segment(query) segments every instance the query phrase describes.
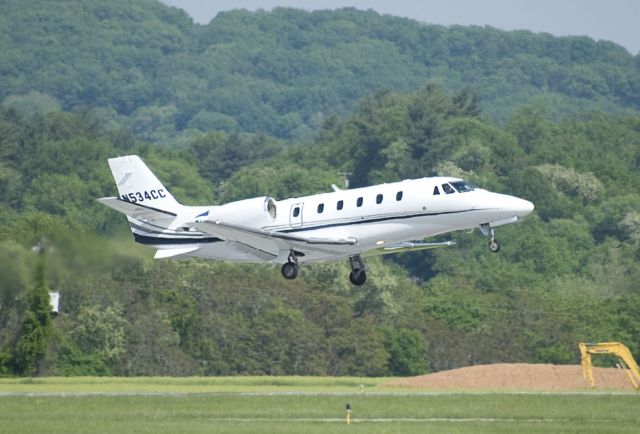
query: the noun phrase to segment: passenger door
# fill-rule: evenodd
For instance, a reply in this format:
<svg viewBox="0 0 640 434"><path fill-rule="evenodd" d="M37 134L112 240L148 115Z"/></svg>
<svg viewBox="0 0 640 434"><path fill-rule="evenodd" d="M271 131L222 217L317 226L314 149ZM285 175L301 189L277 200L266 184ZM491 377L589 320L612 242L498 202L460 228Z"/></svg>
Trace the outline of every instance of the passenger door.
<svg viewBox="0 0 640 434"><path fill-rule="evenodd" d="M303 226L303 221L302 217L303 211L303 203L297 203L292 205L290 212L290 227L294 228Z"/></svg>

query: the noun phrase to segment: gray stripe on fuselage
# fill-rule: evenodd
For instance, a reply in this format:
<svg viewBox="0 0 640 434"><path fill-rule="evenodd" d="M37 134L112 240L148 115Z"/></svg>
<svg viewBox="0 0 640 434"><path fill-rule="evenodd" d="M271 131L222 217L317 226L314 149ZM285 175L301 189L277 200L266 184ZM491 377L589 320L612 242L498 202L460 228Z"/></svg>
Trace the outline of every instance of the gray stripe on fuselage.
<svg viewBox="0 0 640 434"><path fill-rule="evenodd" d="M432 213L422 213L408 214L390 217L375 217L364 221L360 216L357 220L352 220L342 223L332 223L309 227L293 228L277 231L283 233L302 232L333 227L349 226L359 224L375 223L384 221L403 220L413 218L466 213L470 212L483 211L489 210L494 208L485 208L483 209L470 209L458 211L451 211ZM167 241L166 244L176 245L181 244L190 244L207 243L216 242L211 240L225 241L216 237L208 238L194 239L188 241L182 238L162 238L158 237L137 235L137 237L144 238L145 242L135 240L142 244L163 245L162 241ZM136 237L135 231L133 236Z"/></svg>
<svg viewBox="0 0 640 434"><path fill-rule="evenodd" d="M384 217L375 217L367 219L363 219L362 217L357 217L357 220L353 219L346 222L336 223L326 223L314 226L305 226L298 228L291 228L278 231L284 233L301 232L327 228L345 226L382 222L386 221L401 220L422 217L427 217L443 215L460 214L469 212L484 211L489 210L494 208L486 208L482 209L470 209L458 211L448 211L432 213L419 213L399 215Z"/></svg>

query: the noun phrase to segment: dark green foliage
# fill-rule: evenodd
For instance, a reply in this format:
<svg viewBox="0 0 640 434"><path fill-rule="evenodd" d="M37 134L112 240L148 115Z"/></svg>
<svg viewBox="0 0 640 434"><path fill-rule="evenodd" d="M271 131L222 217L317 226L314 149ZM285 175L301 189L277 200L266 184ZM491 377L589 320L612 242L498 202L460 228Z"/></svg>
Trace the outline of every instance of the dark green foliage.
<svg viewBox="0 0 640 434"><path fill-rule="evenodd" d="M182 12L152 1L81 3L32 1L7 3L1 17L0 73L0 147L0 375L225 375L229 374L372 375L410 375L479 363L506 362L576 363L578 342L620 340L640 353L640 119L634 111L640 106L637 63L626 51L610 43L482 28L438 27L351 9L310 13L287 9L224 12L206 26L195 26ZM350 286L346 262L303 266L298 281L283 281L277 268L201 261L152 261L152 251L133 244L124 218L94 200L117 193L105 159L129 153L139 154L183 204L208 204L264 195L283 198L329 191L331 183L341 185L340 172L351 172L352 187L438 174L466 178L484 188L528 198L537 209L520 224L497 228L503 251L493 256L479 234L447 234L457 247L368 261L369 279L363 287ZM47 286L62 291L61 315L49 321ZM32 247L44 237L49 244L45 267ZM157 143L174 141L179 150L139 142L140 138ZM506 119L499 125L486 116ZM266 134L296 141L289 144Z"/></svg>
<svg viewBox="0 0 640 434"><path fill-rule="evenodd" d="M640 74L634 57L617 44L580 37L558 37L521 31L506 32L486 27L437 26L356 9L309 12L284 8L253 12L239 10L220 13L206 26L195 24L184 12L153 0L84 0L81 6L61 0L4 0L0 26L0 101L24 114L45 114L60 108L70 110L85 106L100 107L105 118L128 128L142 139L165 144L184 144L187 137L210 131L266 133L287 140L309 142L331 113L345 114L351 112L361 99L381 88L404 91L422 88L427 80L440 80L447 88L461 90L454 100L458 110L469 116L477 116L481 105L485 113L502 121L525 102L547 106L554 116L596 109L616 112L640 109Z"/></svg>
<svg viewBox="0 0 640 434"><path fill-rule="evenodd" d="M392 376L413 376L422 374L427 371L426 354L426 346L424 341L424 337L419 331L401 328L397 329L389 327L385 327L383 331L385 338L385 349L389 354L389 371Z"/></svg>
<svg viewBox="0 0 640 434"><path fill-rule="evenodd" d="M17 339L13 357L13 367L18 374L31 376L38 373L41 364L47 353L52 333L52 327L50 313L51 308L48 289L45 279L45 263L46 247L41 245L40 260L37 265L35 280L35 285L26 293L26 300L27 306L22 326Z"/></svg>
<svg viewBox="0 0 640 434"><path fill-rule="evenodd" d="M57 349L58 355L55 372L57 375L68 376L109 376L113 374L112 370L108 364L107 364L96 355L84 353L69 343L66 342Z"/></svg>
<svg viewBox="0 0 640 434"><path fill-rule="evenodd" d="M413 284L394 260L370 262L370 281L362 288L349 287L346 264L306 266L297 282L283 281L277 270L256 266L237 266L203 261L149 262L149 251L134 249L129 236L119 239L123 221L95 204L94 197L115 193L105 159L117 153L112 137L83 114L53 113L26 119L6 110L0 119L6 126L5 143L15 150L2 156L2 166L21 174L13 199L4 202L6 221L1 230L2 375L48 373L67 375L224 375L228 374L411 375L469 364L508 361L575 363L578 340L621 340L637 351L639 332L633 321L637 320L638 242L638 193L624 186L639 185L637 166L639 131L637 119L602 115L556 122L540 116L541 133L525 140L524 109L502 128L459 106L462 96L433 85L410 95L380 92L367 99L351 118L328 122L313 147L273 148L271 139L245 136L210 135L181 152L134 146L182 202L207 203L212 187L198 172L218 185L217 199L224 201L265 194L281 197L325 191L330 183L339 183L338 171L357 168L361 184L435 173L458 174L492 189L526 197L536 202L537 212L520 225L498 228L504 251L492 256L478 235L452 234L459 247L402 257L399 261L422 285ZM56 335L52 341L26 301L36 257L29 249L44 236L54 248L48 256L47 281L63 291L63 314L54 320ZM223 163L206 172L218 153L238 169L228 171ZM574 142L572 154L557 153L568 139Z"/></svg>
<svg viewBox="0 0 640 434"><path fill-rule="evenodd" d="M227 179L239 169L249 164L272 156L282 150L283 146L265 135L226 135L221 132L211 132L194 140L190 145L189 150L202 177L214 184Z"/></svg>

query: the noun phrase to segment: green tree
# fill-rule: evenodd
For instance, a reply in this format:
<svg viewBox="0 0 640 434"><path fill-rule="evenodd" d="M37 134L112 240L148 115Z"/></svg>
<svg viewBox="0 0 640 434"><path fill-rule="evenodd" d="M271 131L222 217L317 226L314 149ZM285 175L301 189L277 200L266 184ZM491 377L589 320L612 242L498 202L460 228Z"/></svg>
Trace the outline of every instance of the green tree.
<svg viewBox="0 0 640 434"><path fill-rule="evenodd" d="M348 375L379 376L387 372L389 355L385 349L383 334L375 328L371 317L365 317L352 322L348 327L337 329L329 341L331 351L329 369L329 375Z"/></svg>
<svg viewBox="0 0 640 434"><path fill-rule="evenodd" d="M71 333L73 340L81 351L87 354L95 356L106 364L111 364L119 359L124 354L125 338L125 334L124 330L125 322L122 316L122 307L118 305L105 307L95 306L85 306L80 312L77 318L76 324Z"/></svg>
<svg viewBox="0 0 640 434"><path fill-rule="evenodd" d="M3 101L3 105L14 109L23 115L28 116L36 114L44 114L52 112L59 111L61 108L57 100L48 94L32 90L27 95L10 95Z"/></svg>
<svg viewBox="0 0 640 434"><path fill-rule="evenodd" d="M51 309L49 293L45 278L45 246L40 247L40 260L37 265L34 285L27 293L27 308L19 338L16 343L13 361L15 372L21 375L37 375L41 363L47 354L52 334L52 327L50 313Z"/></svg>
<svg viewBox="0 0 640 434"><path fill-rule="evenodd" d="M404 328L396 329L387 326L382 329L385 339L385 348L389 355L389 371L392 376L412 376L426 373L428 369L426 361L426 347L424 337L419 331Z"/></svg>

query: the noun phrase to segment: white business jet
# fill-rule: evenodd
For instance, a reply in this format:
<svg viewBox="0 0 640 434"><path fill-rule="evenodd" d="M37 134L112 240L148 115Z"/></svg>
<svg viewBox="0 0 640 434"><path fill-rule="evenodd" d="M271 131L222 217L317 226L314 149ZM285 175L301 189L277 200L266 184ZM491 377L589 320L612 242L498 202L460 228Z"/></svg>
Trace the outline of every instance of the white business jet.
<svg viewBox="0 0 640 434"><path fill-rule="evenodd" d="M342 190L333 185L333 192L276 201L270 197L258 197L215 206L187 206L179 204L137 155L108 159L120 196L97 199L102 203L126 215L136 242L156 248L155 258L171 258L197 257L240 262L267 262L282 264L281 274L289 280L297 277L300 263L325 261L346 258L351 266L350 281L355 285L363 285L366 279L364 256L376 255L451 246L453 242L421 242L423 238L453 231L479 227L482 233L489 238L489 249L496 253L500 247L494 236L494 227L515 222L535 209L531 202L515 197L479 189L460 179L445 177L423 178L348 190Z"/></svg>

